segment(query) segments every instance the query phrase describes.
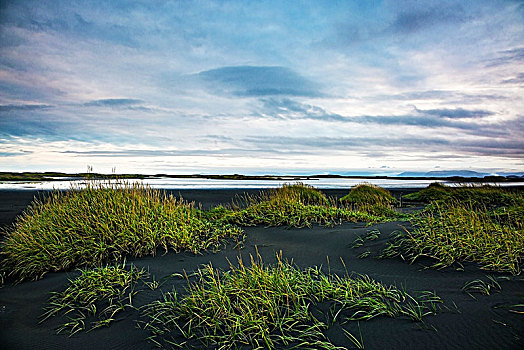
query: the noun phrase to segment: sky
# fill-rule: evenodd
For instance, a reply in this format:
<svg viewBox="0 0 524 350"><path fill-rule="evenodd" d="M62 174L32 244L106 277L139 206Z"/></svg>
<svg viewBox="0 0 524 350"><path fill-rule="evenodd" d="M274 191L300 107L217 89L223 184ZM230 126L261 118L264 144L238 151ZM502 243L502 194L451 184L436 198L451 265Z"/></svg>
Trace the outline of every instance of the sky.
<svg viewBox="0 0 524 350"><path fill-rule="evenodd" d="M524 172L524 1L408 1L121 1L1 0L0 5L0 171L48 171L85 172L89 164L95 172L193 174L393 174L405 171L469 170L489 173Z"/></svg>

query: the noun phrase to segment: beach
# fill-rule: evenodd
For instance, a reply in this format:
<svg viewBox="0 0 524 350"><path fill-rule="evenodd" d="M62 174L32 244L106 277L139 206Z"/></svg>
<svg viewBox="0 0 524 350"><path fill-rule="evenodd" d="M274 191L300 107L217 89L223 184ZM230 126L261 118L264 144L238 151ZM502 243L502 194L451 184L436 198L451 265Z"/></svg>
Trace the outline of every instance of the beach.
<svg viewBox="0 0 524 350"><path fill-rule="evenodd" d="M511 305L524 304L524 278L519 275L515 276L483 270L476 263L464 263L462 268L454 266L438 270L428 267L434 262L430 259L419 259L412 264L399 258L377 259L393 231L409 229L409 222L394 221L370 225L363 223L344 223L333 227L313 226L309 228L267 227L245 227L245 240L242 247L237 247L232 241L216 252L208 251L201 254L166 252L159 250L156 256L127 259L127 263L146 269L161 284L156 290L141 290L136 294L133 304L138 307L147 304L173 289L183 290L187 280L169 278L173 273L189 274L205 264L211 263L215 268L227 270L230 263L236 264L240 257L248 265L251 256L260 255L265 264L273 264L277 253L300 268L321 267L323 272L346 276L366 275L387 285L393 285L410 293L426 290L435 292L443 301L438 313L424 317L424 324L405 318L378 317L367 321L350 321L347 327L354 334L360 335L365 349L520 349L524 347L524 315L517 313ZM143 319L138 310L128 310L117 315L117 320L108 327L87 332L81 331L71 336L66 332L56 335L56 329L63 320L60 316L38 323L51 292L64 290L68 280L79 275L77 271L47 273L39 281L27 281L14 285L7 283L0 290L0 348L7 349L152 349L156 346L145 339L151 334L140 326ZM259 190L217 189L213 190L173 190L171 193L206 209L231 203L235 197L244 193L256 194ZM9 225L31 202L35 195L42 196L42 192L27 191L0 191L0 225ZM466 293L461 288L469 281L486 278L488 274L499 278L501 290L488 295ZM336 323L324 333L333 344L349 348L353 346ZM373 230L379 230L380 238L368 242L361 248L350 247L356 238ZM326 195L339 198L347 194L348 190L338 189L334 190L322 189ZM393 189L389 191L396 197L418 190L406 188ZM371 253L366 257L360 257L366 249Z"/></svg>

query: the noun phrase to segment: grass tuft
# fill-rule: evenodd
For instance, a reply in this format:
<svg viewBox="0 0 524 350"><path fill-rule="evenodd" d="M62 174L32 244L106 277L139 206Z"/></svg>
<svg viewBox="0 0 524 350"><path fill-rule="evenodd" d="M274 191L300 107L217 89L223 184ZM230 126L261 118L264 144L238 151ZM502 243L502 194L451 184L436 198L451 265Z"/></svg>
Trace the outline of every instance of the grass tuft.
<svg viewBox="0 0 524 350"><path fill-rule="evenodd" d="M147 272L132 266L128 271L123 266L110 266L87 270L80 270L81 275L70 281L66 289L61 292L54 292L48 302L48 306L44 310L42 322L61 313L68 318L68 321L62 324L57 331L59 333L65 330L69 331L71 335L82 330L89 330L109 325L114 321L117 314L132 306L132 299L136 292L134 288L139 280L148 276ZM92 318L91 327L87 324Z"/></svg>
<svg viewBox="0 0 524 350"><path fill-rule="evenodd" d="M478 293L485 295L490 295L494 291L499 291L502 289L499 283L495 277L491 276L487 276L487 281L480 279L473 280L466 283L464 285L461 290L467 293L474 298L472 294L473 292Z"/></svg>
<svg viewBox="0 0 524 350"><path fill-rule="evenodd" d="M423 211L412 219L413 231L398 235L390 241L388 246L383 253L384 257L400 256L413 261L422 256L430 257L437 260L433 267L447 267L457 262L470 261L477 262L485 269L519 274L521 270L520 266L524 255L524 238L523 215L517 215L512 211L490 210L486 207L481 206L478 201L472 202L464 200L449 199L445 201L436 201L432 203ZM522 196L514 193L511 201L522 201Z"/></svg>
<svg viewBox="0 0 524 350"><path fill-rule="evenodd" d="M394 287L381 284L365 276L354 278L342 278L335 275L326 275L317 268L299 269L278 257L277 264L268 266L252 258L249 268L240 259L238 267L231 266L229 271L221 272L208 264L196 272L196 282L190 283L186 295L180 296L175 292L166 293L163 298L146 306L144 310L149 319L145 327L152 332L152 340L160 345L165 342L187 346L199 342L206 346L212 345L222 349L238 348L244 346L273 349L282 346L296 346L313 349L337 349L322 332L335 322L361 321L381 316L396 317L404 316L420 322L423 317L436 311L436 304L442 301L430 291L415 297ZM332 306L324 314L327 324L315 317L311 311L317 304L326 302ZM362 345L353 335L353 340Z"/></svg>

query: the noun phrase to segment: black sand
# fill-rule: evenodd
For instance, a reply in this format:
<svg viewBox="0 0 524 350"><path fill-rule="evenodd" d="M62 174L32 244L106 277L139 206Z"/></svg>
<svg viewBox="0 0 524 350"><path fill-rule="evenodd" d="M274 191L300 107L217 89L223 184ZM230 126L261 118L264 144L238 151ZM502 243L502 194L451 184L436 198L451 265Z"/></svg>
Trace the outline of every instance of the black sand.
<svg viewBox="0 0 524 350"><path fill-rule="evenodd" d="M300 267L323 265L324 270L343 275L346 271L340 259L345 262L349 273L366 274L377 280L404 288L409 292L424 290L434 291L444 300L447 307L436 315L425 317L425 325L406 319L379 318L359 323L365 349L524 349L524 315L510 312L504 305L524 303L524 277L510 275L508 281L501 281L502 291L488 296L475 294L476 300L460 290L466 282L481 278L486 279L486 275L502 276L479 269L475 264L466 264L464 271L453 268L438 270L424 268L432 261L419 261L412 265L399 259L375 259L378 252L383 249L390 233L401 228L406 223L388 223L368 227L364 224L344 224L333 228L319 227L299 229L252 227L246 229L245 247L239 251L231 244L217 253L208 252L201 255L167 253L128 261L140 267L146 267L157 280L165 282L158 291L145 290L137 295L134 303L139 306L158 298L162 291L167 292L174 286L179 289L186 283L182 280L166 279L171 273L191 272L203 264L211 262L216 267L225 268L240 255L247 261L257 248L265 263L273 263L276 252L282 251L284 258L291 259ZM42 280L14 285L6 285L0 289L0 349L154 349L154 345L146 341L147 332L137 327L138 311L130 311L120 314L120 320L109 327L88 332L80 332L70 337L66 334L55 334L55 328L64 320L58 316L39 325L39 318L50 292L63 290L68 279L77 276L77 271L47 274ZM9 224L29 204L36 193L28 191L0 191L0 225ZM174 192L207 208L223 203L229 203L234 196L244 190L187 190ZM367 243L361 248L353 249L349 247L357 236L373 229L381 231L380 239ZM325 334L337 345L351 347L351 344L336 325ZM347 191L323 190L327 195L344 196ZM351 322L349 328L355 335L359 333L357 322ZM357 256L368 248L372 254L362 260ZM413 192L402 188L403 193ZM392 190L398 196L400 191Z"/></svg>

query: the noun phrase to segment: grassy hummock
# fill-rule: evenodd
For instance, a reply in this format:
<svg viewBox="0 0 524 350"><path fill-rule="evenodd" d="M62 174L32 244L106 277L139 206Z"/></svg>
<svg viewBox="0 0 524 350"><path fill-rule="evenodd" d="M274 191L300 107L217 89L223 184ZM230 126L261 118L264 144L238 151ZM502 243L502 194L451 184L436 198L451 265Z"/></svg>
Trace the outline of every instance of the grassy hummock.
<svg viewBox="0 0 524 350"><path fill-rule="evenodd" d="M121 266L109 266L88 270L80 270L81 275L70 281L67 287L63 292L53 292L44 311L42 322L53 316L60 314L67 315L68 321L62 324L57 331L59 333L67 329L72 335L81 330L88 330L110 325L115 319L116 314L132 306L132 299L136 292L134 288L139 280L149 275L144 269L140 270L133 266L129 270L125 270L125 263ZM91 326L87 323L92 319Z"/></svg>
<svg viewBox="0 0 524 350"><path fill-rule="evenodd" d="M313 187L313 186L301 183L294 184L285 184L281 187L276 189L269 190L270 197L286 198L299 201L305 204L316 205L325 205L329 204L328 198L320 191Z"/></svg>
<svg viewBox="0 0 524 350"><path fill-rule="evenodd" d="M451 194L452 188L448 186L442 184L438 182L434 182L427 187L417 192L409 194L403 196L404 199L408 200L424 202L428 203L435 200L440 200L447 199Z"/></svg>
<svg viewBox="0 0 524 350"><path fill-rule="evenodd" d="M381 284L365 276L355 278L326 275L318 268L300 269L278 257L278 264L266 266L259 260L251 259L251 266L245 266L240 259L238 267L230 266L230 271L220 272L208 264L196 272L196 282L190 283L184 296L179 296L175 291L165 294L162 299L147 305L144 310L149 319L145 326L153 333L151 339L160 346L165 342L182 347L198 346L199 343L208 346L212 345L222 349L238 348L244 346L273 349L282 346L287 346L314 349L341 349L331 343L323 332L334 322L343 322L365 320L380 316L395 317L405 317L418 321L437 310L436 304L442 300L432 292L422 292L418 297L414 297L399 289ZM349 339L358 347L362 348L362 342L344 329ZM330 305L325 312L315 306L321 303ZM318 314L323 312L322 319L317 318L313 313Z"/></svg>
<svg viewBox="0 0 524 350"><path fill-rule="evenodd" d="M126 256L140 256L154 254L158 248L190 251L195 253L211 247L217 247L226 237L237 237L243 233L241 229L226 223L209 220L193 205L177 199L162 192L137 183L99 182L90 182L85 189L75 188L65 192L54 191L46 201L35 201L6 233L6 237L1 247L2 269L20 280L27 279L38 279L48 272L66 270L77 267L100 266L107 262L120 260Z"/></svg>
<svg viewBox="0 0 524 350"><path fill-rule="evenodd" d="M383 256L400 256L413 261L422 256L426 256L436 259L435 267L445 267L459 262L470 261L477 262L485 269L518 274L521 270L521 264L524 257L524 216L522 210L524 206L524 198L522 194L505 192L499 189L481 187L475 188L468 187L461 189L454 189L451 195L444 200L434 201L420 213L412 218L413 230L399 235L391 241L385 250Z"/></svg>
<svg viewBox="0 0 524 350"><path fill-rule="evenodd" d="M397 201L388 190L372 184L362 183L352 188L348 194L340 199L342 203L349 205L353 208L361 211L377 215L395 216L396 213L391 209L393 205L397 203Z"/></svg>
<svg viewBox="0 0 524 350"><path fill-rule="evenodd" d="M314 224L330 226L346 221L353 222L359 221L370 222L384 221L389 219L398 217L397 213L387 213L392 215L375 214L364 211L339 206L336 200L326 198L321 192L311 186L300 184L286 185L280 188L263 192L257 196L242 198L239 204L235 205L233 210L223 212L221 219L227 222L248 226L259 225L274 226L309 227Z"/></svg>
<svg viewBox="0 0 524 350"><path fill-rule="evenodd" d="M403 196L403 198L408 200L425 202L429 203L435 201L452 200L462 202L467 202L473 205L490 207L507 206L514 202L515 198L514 193L497 186L485 185L478 186L474 185L455 187L447 186L440 183L433 183L420 191Z"/></svg>

